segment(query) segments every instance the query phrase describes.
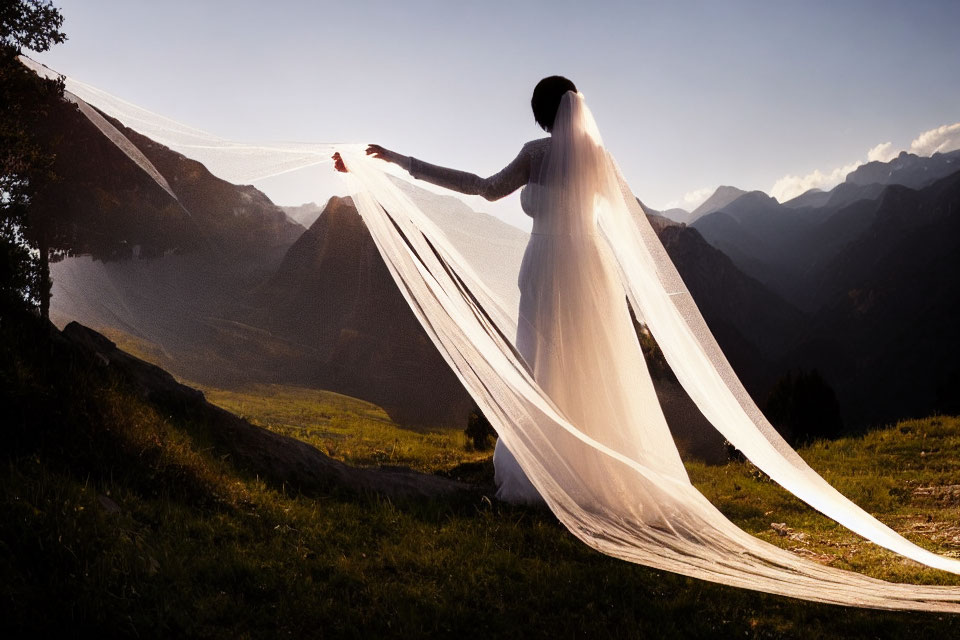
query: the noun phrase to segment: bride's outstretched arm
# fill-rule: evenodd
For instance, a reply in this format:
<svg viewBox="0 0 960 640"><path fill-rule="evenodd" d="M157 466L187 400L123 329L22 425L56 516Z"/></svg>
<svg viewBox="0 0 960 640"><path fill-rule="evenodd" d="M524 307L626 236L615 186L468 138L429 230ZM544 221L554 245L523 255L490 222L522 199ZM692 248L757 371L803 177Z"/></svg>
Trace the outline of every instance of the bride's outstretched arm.
<svg viewBox="0 0 960 640"><path fill-rule="evenodd" d="M530 154L525 146L514 160L498 173L484 179L472 173L431 164L409 156L405 156L376 145L369 145L367 153L376 157L396 164L407 170L414 178L421 179L446 188L470 195L479 195L491 201L504 197L526 184L529 178L530 166Z"/></svg>

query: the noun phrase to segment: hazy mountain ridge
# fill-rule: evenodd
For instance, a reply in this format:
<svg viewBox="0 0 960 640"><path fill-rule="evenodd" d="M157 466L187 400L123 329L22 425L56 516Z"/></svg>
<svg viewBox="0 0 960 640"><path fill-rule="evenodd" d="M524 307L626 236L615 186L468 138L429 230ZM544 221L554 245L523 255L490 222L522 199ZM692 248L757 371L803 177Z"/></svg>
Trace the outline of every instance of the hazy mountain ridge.
<svg viewBox="0 0 960 640"><path fill-rule="evenodd" d="M276 376L276 366L266 354L290 352L286 344L236 322L238 311L246 305L246 294L275 269L287 248L305 229L292 221L261 192L251 186L237 186L215 177L204 166L109 119L113 126L152 163L176 195L176 199L157 184L72 105L67 104L48 118L48 134L55 143L59 180L45 193L43 206L55 206L58 219L79 229L77 252L90 254L52 264L53 294L51 317L62 325L73 319L95 327L114 327L163 347L169 368L194 380L227 383L247 377ZM232 353L228 367L222 353Z"/></svg>
<svg viewBox="0 0 960 640"><path fill-rule="evenodd" d="M112 118L107 118L118 130L136 145L166 179L206 240L216 244L218 250L230 252L257 252L266 248L287 247L304 231L304 227L291 219L263 193L251 185L234 185L215 176L201 163L190 159L126 127Z"/></svg>
<svg viewBox="0 0 960 640"><path fill-rule="evenodd" d="M849 414L854 408L862 421L887 420L892 416L915 416L933 411L947 413L960 411L960 342L956 330L956 318L960 316L960 171L920 190L895 185L885 189L871 225L820 271L817 298L823 302L792 358L807 364L817 363L837 383Z"/></svg>
<svg viewBox="0 0 960 640"><path fill-rule="evenodd" d="M762 354L779 354L790 345L803 324L804 314L754 279L743 274L728 256L708 244L696 229L688 227L668 226L658 233L659 237L712 330L717 333L717 327L727 324L732 325L741 337L753 345ZM744 362L737 370L744 370L751 366ZM736 357L733 350L730 355Z"/></svg>
<svg viewBox="0 0 960 640"><path fill-rule="evenodd" d="M352 204L342 199L332 199L310 227L287 247L283 245L300 228L283 212L250 187L235 187L213 177L201 166L126 129L121 129L163 174L190 212L189 225L204 224L206 249L150 260L134 260L105 264L83 256L55 265L54 317L62 324L73 318L92 326L113 327L158 345L164 354L163 365L180 375L210 384L237 384L254 381L283 382L326 388L368 399L384 406L398 419L425 424L461 420L472 402L433 346L400 295ZM489 274L489 282L505 300L517 299L516 275L528 235L486 214L474 212L454 198L405 187L421 203L469 263ZM759 355L763 341L742 315L724 324L717 333L752 387L761 386L768 360ZM655 214L648 217L659 233L676 226L667 249L684 252L679 265L691 264L685 276L696 279L736 271L729 262L716 269L698 263L692 255L704 250L708 262L721 256L702 241L699 234ZM660 389L670 396L668 413L691 414L691 406L678 389ZM83 156L67 145L62 156L77 168L95 173L110 165L85 166ZM266 246L256 249L256 238L244 222L249 212L261 221L259 231ZM239 246L246 259L223 260L218 246ZM139 179L138 169L120 154L113 161ZM706 303L707 320L722 325L722 311L712 313ZM79 183L74 196L91 197ZM313 205L298 207L301 213L312 215ZM159 197L173 200L158 187ZM751 287L741 287L749 299Z"/></svg>
<svg viewBox="0 0 960 640"><path fill-rule="evenodd" d="M305 228L309 228L314 223L321 213L323 209L320 205L315 202L310 202L295 206L281 206L281 208L291 220L301 225Z"/></svg>
<svg viewBox="0 0 960 640"><path fill-rule="evenodd" d="M691 212L691 216L693 220L723 208L738 198L748 193L733 186L722 185L715 190L713 194Z"/></svg>
<svg viewBox="0 0 960 640"><path fill-rule="evenodd" d="M922 187L944 176L951 167L960 171L960 151L926 158L904 153L889 163L872 163L867 171L847 180L828 192L811 191L781 205L761 191L744 194L721 208L698 219L693 224L711 244L728 254L741 269L762 282L800 308L813 312L822 301L817 299L812 283L833 256L868 227L873 220L883 192L889 185L876 182L864 183L868 177L882 178L892 184L901 179L909 181L912 186Z"/></svg>
<svg viewBox="0 0 960 640"><path fill-rule="evenodd" d="M167 251L188 250L196 245L195 222L177 201L133 162L70 102L53 105L39 135L56 150L52 169L59 178L55 184L39 193L32 205L44 217L55 221L55 226L68 231L74 253L91 254L102 260L122 259L132 255L135 246L143 257L161 255Z"/></svg>
<svg viewBox="0 0 960 640"><path fill-rule="evenodd" d="M805 207L820 207L827 203L831 195L831 191L825 191L818 188L811 188L802 194L782 203L784 206L792 208Z"/></svg>
<svg viewBox="0 0 960 640"><path fill-rule="evenodd" d="M862 165L846 176L845 183L861 185L878 184L896 184L916 188L923 186L960 170L960 150L944 153L935 153L929 157L919 156L903 151L895 158L887 162L872 161Z"/></svg>
<svg viewBox="0 0 960 640"><path fill-rule="evenodd" d="M112 199L135 207L137 196L158 204L159 214L147 209L146 221L166 214L183 225L173 229L188 239L202 229L202 248L160 258L104 263L81 257L54 266L54 317L121 329L161 346L167 368L192 379L224 384L260 381L320 386L363 397L387 407L397 417L423 423L456 420L471 402L401 298L352 204L342 199L331 200L306 232L253 187L237 187L214 178L201 166L128 130L122 129L166 178L190 215L124 157L105 148L89 162L81 149L70 147L85 136L66 138L62 158L73 165L78 179L66 183L65 190L84 203ZM705 210L727 201L689 228L648 209L648 216L731 362L760 402L777 376L797 365L820 367L841 393L857 395L844 362L862 360L883 341L865 342L856 348L820 348L833 342L860 338L825 310L813 324L789 302L796 292L771 291L763 282L782 285L797 273L829 273L851 268L831 261L848 241L869 237L877 223L888 218L895 201L868 197L890 187L844 183L831 192L807 195L807 202L826 197L827 207L780 205L764 193L725 188ZM505 296L516 295L515 277L527 235L489 215L474 212L458 200L409 187L411 197L433 203L426 208L469 263L484 267ZM833 300L831 308L842 309L843 296L863 288L852 274L837 278L837 291L824 284L809 300ZM769 263L807 246L802 261L779 271ZM728 234L728 246L721 252L707 243L719 230ZM225 261L223 247L238 253L243 259ZM816 233L826 228L830 241L817 241ZM876 369L858 373L866 385ZM312 215L314 204L296 208ZM931 328L930 337L944 334L942 328ZM764 248L759 256L749 253L752 246Z"/></svg>
<svg viewBox="0 0 960 640"><path fill-rule="evenodd" d="M273 334L309 344L319 354L328 354L321 369L329 375L316 378L320 384L379 403L401 419L457 420L464 415L472 402L443 362L396 288L354 206L348 199L332 198L309 231L290 249L276 275L262 287L252 323L268 327ZM743 276L723 254L709 246L695 230L654 215L650 219L691 289L727 354L749 388L762 396L771 376L768 348L780 353L799 331L801 314L751 279ZM513 286L527 235L493 217L475 212L453 198L424 192L412 197L443 202L444 206L426 207L433 219L465 253L466 259L485 271L485 280L495 290L504 286L497 269L490 269L492 259L508 265L509 285ZM667 418L678 437L701 456L716 459L722 439L711 429L676 385L663 379L656 383ZM325 312L317 313L307 301L323 301ZM429 407L430 413L417 414L414 406Z"/></svg>
<svg viewBox="0 0 960 640"><path fill-rule="evenodd" d="M56 184L44 190L35 205L56 221L60 228L70 229L75 253L92 255L99 260L121 259L135 254L144 257L199 251L209 254L211 249L231 259L243 254L257 262L263 252L290 245L305 228L292 221L261 192L254 187L233 185L212 175L203 165L145 137L103 114L107 121L155 166L177 198L172 196L140 168L71 103L62 103L48 115L42 134L56 149L54 171L58 177Z"/></svg>
<svg viewBox="0 0 960 640"><path fill-rule="evenodd" d="M725 252L738 266L813 315L800 340L779 360L781 369L798 366L820 369L837 391L849 423L857 424L951 410L960 401L960 377L956 365L960 342L953 328L960 296L960 235L956 230L960 189L960 152L924 158L904 153L889 163L870 163L829 192L810 192L781 205L759 196L745 195L693 223L709 242Z"/></svg>
<svg viewBox="0 0 960 640"><path fill-rule="evenodd" d="M689 224L692 222L691 213L682 208L675 207L658 212L661 216L678 223Z"/></svg>
<svg viewBox="0 0 960 640"><path fill-rule="evenodd" d="M415 317L394 282L351 200L333 197L310 228L291 246L275 273L251 296L251 308L244 314L247 322L309 349L316 359L309 371L303 370L304 382L369 400L385 408L397 420L426 424L455 423L465 419L472 402Z"/></svg>

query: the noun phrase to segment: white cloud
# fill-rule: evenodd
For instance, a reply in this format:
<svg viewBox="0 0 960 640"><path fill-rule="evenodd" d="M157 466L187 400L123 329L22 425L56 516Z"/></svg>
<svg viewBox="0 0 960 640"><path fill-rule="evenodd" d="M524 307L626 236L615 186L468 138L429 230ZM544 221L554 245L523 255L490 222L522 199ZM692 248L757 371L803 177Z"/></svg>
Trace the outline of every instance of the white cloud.
<svg viewBox="0 0 960 640"><path fill-rule="evenodd" d="M867 152L867 161L870 162L876 161L883 162L888 162L897 156L898 152L894 150L892 142L886 142L877 145Z"/></svg>
<svg viewBox="0 0 960 640"><path fill-rule="evenodd" d="M784 202L802 194L810 189L815 188L827 190L840 183L851 172L861 165L861 160L836 168L826 173L816 170L804 176L788 175L778 179L770 190L770 194L780 202Z"/></svg>
<svg viewBox="0 0 960 640"><path fill-rule="evenodd" d="M955 150L960 149L960 122L932 129L920 134L910 145L910 152L922 156L930 156L937 152L944 153Z"/></svg>
<svg viewBox="0 0 960 640"><path fill-rule="evenodd" d="M692 211L709 197L717 188L702 188L691 191L684 194L681 199L672 200L663 205L662 210L668 210L674 208L682 208L688 211Z"/></svg>
<svg viewBox="0 0 960 640"><path fill-rule="evenodd" d="M769 193L782 203L812 188L829 189L835 186L845 179L846 175L864 163L858 160L844 166L836 168L828 172L823 172L818 169L804 176L787 175L776 181ZM920 156L929 156L937 152L943 153L960 149L960 122L942 126L922 133L910 144L910 152ZM892 142L884 142L873 147L867 153L867 161L888 162L897 156L899 151L894 148Z"/></svg>
<svg viewBox="0 0 960 640"><path fill-rule="evenodd" d="M682 200L683 204L682 206L688 210L694 209L707 199L716 189L714 188L701 188L684 194Z"/></svg>

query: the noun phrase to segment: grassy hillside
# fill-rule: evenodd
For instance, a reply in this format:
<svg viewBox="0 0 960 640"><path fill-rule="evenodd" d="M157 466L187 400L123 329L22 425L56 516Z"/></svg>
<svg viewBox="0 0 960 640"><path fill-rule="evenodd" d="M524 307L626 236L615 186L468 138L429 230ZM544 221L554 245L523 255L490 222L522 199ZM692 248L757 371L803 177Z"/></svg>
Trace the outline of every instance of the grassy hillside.
<svg viewBox="0 0 960 640"><path fill-rule="evenodd" d="M109 635L231 637L515 636L592 637L887 637L910 634L920 637L950 637L957 621L951 616L851 610L716 586L607 558L579 543L543 509L506 506L477 493L445 498L394 500L333 489L308 498L244 471L209 438L205 425L173 416L110 375L110 367L73 360L49 362L42 339L14 340L7 332L0 343L3 412L10 417L0 487L0 631L5 636L105 631ZM960 419L941 417L903 423L857 438L813 445L801 454L847 494L918 543L946 554L960 551L958 465ZM384 462L455 474L475 467L489 481L490 468L454 431L426 434L404 430L389 422L375 407L340 396L290 388L256 387L238 391L206 390L210 399L272 429L303 436L342 460L364 464ZM888 579L960 585L960 579L924 569L862 541L808 510L744 462L717 467L689 465L695 483L737 523L759 536L818 560Z"/></svg>
<svg viewBox="0 0 960 640"><path fill-rule="evenodd" d="M368 402L333 392L280 385L258 384L232 390L201 387L209 401L272 431L306 441L331 456L354 465L401 465L427 472L448 471L461 464L479 462L489 458L491 454L468 450L466 437L461 426L427 431L407 428L394 423L381 408Z"/></svg>

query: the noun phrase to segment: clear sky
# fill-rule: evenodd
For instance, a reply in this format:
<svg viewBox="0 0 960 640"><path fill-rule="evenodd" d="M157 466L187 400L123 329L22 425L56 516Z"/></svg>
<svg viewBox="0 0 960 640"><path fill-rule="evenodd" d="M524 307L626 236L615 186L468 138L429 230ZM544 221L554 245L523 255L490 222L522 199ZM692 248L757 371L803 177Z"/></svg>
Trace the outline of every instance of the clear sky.
<svg viewBox="0 0 960 640"><path fill-rule="evenodd" d="M830 172L866 160L870 149L880 159L909 146L924 131L960 122L960 4L957 0L752 2L449 1L235 1L53 0L63 11L68 42L37 58L53 68L164 115L224 137L242 140L376 142L422 159L487 175L507 164L526 140L545 135L534 124L528 101L533 85L546 74L570 76L587 98L605 140L637 195L651 206L692 206L720 183L781 194L831 181ZM272 179L261 185L278 204L297 204L335 186L324 178L305 191L303 176ZM486 209L503 214L516 200ZM945 131L960 141L960 126Z"/></svg>

